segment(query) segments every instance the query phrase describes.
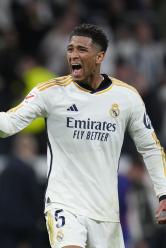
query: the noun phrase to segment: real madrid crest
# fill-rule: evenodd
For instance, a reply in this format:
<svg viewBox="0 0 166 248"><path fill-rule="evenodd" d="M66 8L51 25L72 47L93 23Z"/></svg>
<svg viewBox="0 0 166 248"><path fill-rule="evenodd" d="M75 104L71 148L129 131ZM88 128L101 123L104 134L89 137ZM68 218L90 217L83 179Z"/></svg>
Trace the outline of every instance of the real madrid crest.
<svg viewBox="0 0 166 248"><path fill-rule="evenodd" d="M58 230L56 237L57 241L60 242L63 240L64 234L62 230Z"/></svg>
<svg viewBox="0 0 166 248"><path fill-rule="evenodd" d="M111 115L111 116L115 118L119 116L120 113L119 106L117 103L113 103L115 104L112 104L112 106L109 112Z"/></svg>

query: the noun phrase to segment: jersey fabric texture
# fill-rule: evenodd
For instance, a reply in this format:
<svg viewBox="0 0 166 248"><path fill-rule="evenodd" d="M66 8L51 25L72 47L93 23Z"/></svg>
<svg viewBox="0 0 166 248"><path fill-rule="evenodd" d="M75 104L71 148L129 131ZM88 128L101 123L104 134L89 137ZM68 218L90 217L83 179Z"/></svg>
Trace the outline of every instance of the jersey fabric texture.
<svg viewBox="0 0 166 248"><path fill-rule="evenodd" d="M36 87L28 94L20 105L7 112L0 112L0 134L2 138L16 133L26 127L36 117L43 116L46 120L48 136L48 150L47 154L48 168L48 183L46 193L46 202L45 211L55 208L62 208L75 214L82 215L95 220L117 222L119 221L119 209L117 183L118 164L125 131L127 128L136 145L137 149L142 155L153 182L156 195L159 197L166 194L165 158L163 149L157 139L141 98L134 88L114 78L103 75L104 79L97 90L93 90L89 87L86 87L73 81L71 75L62 77L56 78L41 84Z"/></svg>

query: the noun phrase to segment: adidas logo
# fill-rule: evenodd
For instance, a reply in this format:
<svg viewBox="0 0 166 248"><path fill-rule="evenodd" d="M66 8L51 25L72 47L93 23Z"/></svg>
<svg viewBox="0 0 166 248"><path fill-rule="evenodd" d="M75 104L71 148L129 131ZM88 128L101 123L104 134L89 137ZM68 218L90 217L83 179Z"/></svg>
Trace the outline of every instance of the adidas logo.
<svg viewBox="0 0 166 248"><path fill-rule="evenodd" d="M75 104L74 104L68 108L67 111L78 111L78 110Z"/></svg>

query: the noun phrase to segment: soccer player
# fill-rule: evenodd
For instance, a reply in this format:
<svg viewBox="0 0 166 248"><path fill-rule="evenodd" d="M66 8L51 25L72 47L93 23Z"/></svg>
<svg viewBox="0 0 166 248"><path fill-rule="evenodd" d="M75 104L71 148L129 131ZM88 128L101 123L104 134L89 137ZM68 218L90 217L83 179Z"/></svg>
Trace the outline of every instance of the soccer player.
<svg viewBox="0 0 166 248"><path fill-rule="evenodd" d="M108 43L107 37L99 27L87 23L76 27L70 35L67 50L67 58L71 74L50 80L39 85L32 90L21 104L7 112L0 112L0 131L1 137L5 137L16 133L23 129L34 119L39 116L46 118L48 137L48 181L46 193L46 200L45 213L51 248L123 248L124 244L119 217L119 208L117 188L118 180L117 181L118 164L125 131L127 128L134 141L138 150L142 155L153 182L155 191L159 201L159 206L156 217L158 222L166 223L165 213L166 209L166 169L164 152L156 136L142 100L137 91L131 86L105 74L100 74L100 67L105 55Z"/></svg>

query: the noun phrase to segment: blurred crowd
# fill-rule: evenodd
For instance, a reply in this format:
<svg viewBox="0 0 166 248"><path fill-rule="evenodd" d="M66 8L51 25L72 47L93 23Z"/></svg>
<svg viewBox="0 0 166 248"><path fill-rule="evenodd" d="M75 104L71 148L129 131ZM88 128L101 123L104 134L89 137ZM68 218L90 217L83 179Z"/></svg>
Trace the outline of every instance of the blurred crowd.
<svg viewBox="0 0 166 248"><path fill-rule="evenodd" d="M109 46L105 60L102 66L102 72L108 74L134 86L139 92L143 99L157 135L163 147L166 148L166 44L166 1L144 0L67 0L0 0L0 111L5 111L20 103L28 92L37 84L51 78L69 73L65 57L65 51L68 40L68 35L75 26L84 22L100 25L106 33L109 39ZM34 162L40 157L46 155L46 147L47 137L44 127L44 120L38 119L19 135L0 140L0 155L4 158L0 164L0 196L1 200L0 207L0 248L49 248L48 241L44 221L42 216L46 178L39 176L40 169L34 169ZM123 148L119 178L119 188L121 216L126 248L164 248L166 243L166 229L155 224L155 215L156 201L153 190L142 160L138 155L130 138L127 133ZM20 186L25 184L24 177L26 181L26 187Z"/></svg>

